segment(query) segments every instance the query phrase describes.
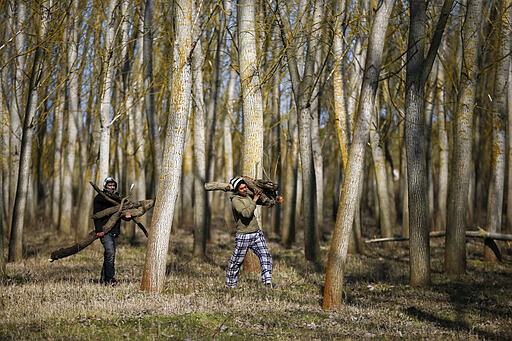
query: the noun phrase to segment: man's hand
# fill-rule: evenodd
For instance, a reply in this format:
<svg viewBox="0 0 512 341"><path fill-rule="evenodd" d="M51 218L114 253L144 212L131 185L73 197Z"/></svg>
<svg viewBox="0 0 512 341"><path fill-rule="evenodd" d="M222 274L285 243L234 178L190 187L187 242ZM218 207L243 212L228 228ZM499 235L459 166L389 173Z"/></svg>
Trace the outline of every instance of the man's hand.
<svg viewBox="0 0 512 341"><path fill-rule="evenodd" d="M261 194L261 190L256 188L255 188L253 192L253 201L256 202L257 202Z"/></svg>
<svg viewBox="0 0 512 341"><path fill-rule="evenodd" d="M105 232L101 231L103 232L97 232L96 235L98 237L103 237L105 234Z"/></svg>
<svg viewBox="0 0 512 341"><path fill-rule="evenodd" d="M130 219L132 216L130 212L126 212L125 214L125 218Z"/></svg>

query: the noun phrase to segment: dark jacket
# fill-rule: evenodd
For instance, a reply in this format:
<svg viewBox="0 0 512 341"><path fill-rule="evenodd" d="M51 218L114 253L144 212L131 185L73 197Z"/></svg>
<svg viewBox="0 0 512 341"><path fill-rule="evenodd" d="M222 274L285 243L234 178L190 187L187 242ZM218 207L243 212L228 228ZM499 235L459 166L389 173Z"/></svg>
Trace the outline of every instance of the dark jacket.
<svg viewBox="0 0 512 341"><path fill-rule="evenodd" d="M97 194L94 199L93 206L93 214L97 213L103 210L117 205L109 201L101 195ZM109 219L111 215L96 219L94 219L95 231L98 232L104 232L103 228ZM120 227L121 221L119 218L110 231L111 235L112 234L120 235Z"/></svg>

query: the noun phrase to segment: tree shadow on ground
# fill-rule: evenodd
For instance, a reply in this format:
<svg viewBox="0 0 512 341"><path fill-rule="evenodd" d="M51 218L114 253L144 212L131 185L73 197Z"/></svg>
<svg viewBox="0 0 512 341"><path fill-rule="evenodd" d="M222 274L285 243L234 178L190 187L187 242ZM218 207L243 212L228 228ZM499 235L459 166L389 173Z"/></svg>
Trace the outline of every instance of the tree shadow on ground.
<svg viewBox="0 0 512 341"><path fill-rule="evenodd" d="M431 312L428 312L416 307L408 307L403 310L407 315L411 316L420 321L432 323L439 327L444 328L451 330L464 330L485 339L499 339L504 336L498 334L482 330L475 328L470 324L463 319L462 316L458 316L455 321L439 316Z"/></svg>

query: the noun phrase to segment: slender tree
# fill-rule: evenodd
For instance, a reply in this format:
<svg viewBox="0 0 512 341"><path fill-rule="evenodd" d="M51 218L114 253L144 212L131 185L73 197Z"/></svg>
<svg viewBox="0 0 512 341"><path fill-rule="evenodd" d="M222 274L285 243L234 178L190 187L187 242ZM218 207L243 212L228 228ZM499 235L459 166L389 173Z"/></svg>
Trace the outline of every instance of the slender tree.
<svg viewBox="0 0 512 341"><path fill-rule="evenodd" d="M467 224L466 217L466 208L468 204L468 192L472 155L473 119L475 107L476 86L478 69L477 64L478 53L480 45L480 29L482 14L482 0L468 0L465 15L465 20L462 32L462 44L464 48L462 68L460 72L460 94L455 115L453 145L453 154L451 163L448 199L448 212L445 257L445 270L447 274L458 277L464 274L466 270L466 244L465 232Z"/></svg>
<svg viewBox="0 0 512 341"><path fill-rule="evenodd" d="M193 115L194 167L194 234L193 255L196 257L205 257L206 253L207 229L207 215L208 205L206 193L204 189L204 185L206 181L206 147L205 114L206 110L204 100L203 74L202 73L204 61L204 53L200 38L201 33L199 24L194 27L194 42L196 42L192 56L193 97ZM197 11L193 9L193 14Z"/></svg>
<svg viewBox="0 0 512 341"><path fill-rule="evenodd" d="M147 248L145 265L141 285L141 289L146 291L161 292L165 283L166 263L169 240L182 171L183 155L187 125L191 102L192 75L191 71L192 35L192 3L187 0L177 0L174 9L174 13L176 21L176 42L173 57L173 74L171 89L171 115L166 133L166 146L163 157L160 182L158 188Z"/></svg>
<svg viewBox="0 0 512 341"><path fill-rule="evenodd" d="M368 141L378 84L386 33L394 1L388 0L380 3L372 23L368 45L363 82L361 87L360 104L357 114L353 138L349 153L348 164L343 181L340 203L337 211L336 222L331 242L325 280L323 303L323 309L334 309L342 306L342 296L345 266L347 256L349 241L352 231L352 226L361 193L362 179L361 175L364 166L366 146Z"/></svg>
<svg viewBox="0 0 512 341"><path fill-rule="evenodd" d="M494 94L491 106L492 114L491 172L490 177L487 212L487 230L494 233L501 232L504 190L505 185L506 137L507 94L510 95L507 86L508 77L510 62L510 37L511 33L510 22L510 6L512 1L508 0L499 2L497 12L498 16L494 23L495 24L494 35L493 54L496 59L494 81ZM485 259L489 261L497 261L496 256L492 250L486 247L484 254Z"/></svg>
<svg viewBox="0 0 512 341"><path fill-rule="evenodd" d="M256 4L254 0L240 0L237 9L238 35L240 78L242 97L243 123L242 153L241 168L242 175L254 178L261 178L263 173L263 103L259 73L260 66L257 61L256 36L255 30L256 18ZM248 252L248 256L244 261L244 267L245 271L254 272L259 271L260 267L257 257L252 252ZM259 210L257 212L257 218L261 225L261 214Z"/></svg>
<svg viewBox="0 0 512 341"><path fill-rule="evenodd" d="M32 143L38 126L37 117L37 113L39 102L37 87L40 81L45 58L45 44L47 44L47 38L50 12L45 9L50 7L42 6L37 9L40 22L35 23L36 36L37 38L36 47L33 54L32 67L28 80L29 86L27 96L26 108L23 123L22 140L20 154L20 159L16 194L13 211L9 249L9 261L18 262L23 259L23 231L25 219L25 212L27 205L27 194L29 190L29 184L32 156Z"/></svg>
<svg viewBox="0 0 512 341"><path fill-rule="evenodd" d="M298 48L295 44L289 18L288 8L283 1L278 1L279 22L282 38L287 54L287 63L292 84L294 99L297 108L299 137L299 150L302 169L302 182L304 197L302 201L303 206L305 255L307 260L317 261L319 254L319 233L315 218L316 204L316 184L314 168L311 127L312 123L311 104L313 100L313 95L315 80L315 71L316 53L320 43L321 25L324 15L324 1L315 1L311 24L308 28L310 32L304 64L303 74L299 70L299 65L296 57ZM302 10L307 11L307 7Z"/></svg>

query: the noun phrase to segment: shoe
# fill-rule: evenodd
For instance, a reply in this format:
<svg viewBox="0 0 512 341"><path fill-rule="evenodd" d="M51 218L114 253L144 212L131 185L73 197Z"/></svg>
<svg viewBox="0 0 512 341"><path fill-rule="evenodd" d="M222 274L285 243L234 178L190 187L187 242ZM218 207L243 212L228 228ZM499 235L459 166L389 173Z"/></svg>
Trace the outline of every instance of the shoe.
<svg viewBox="0 0 512 341"><path fill-rule="evenodd" d="M277 287L278 286L272 283L265 283L265 286L270 289L276 289Z"/></svg>

